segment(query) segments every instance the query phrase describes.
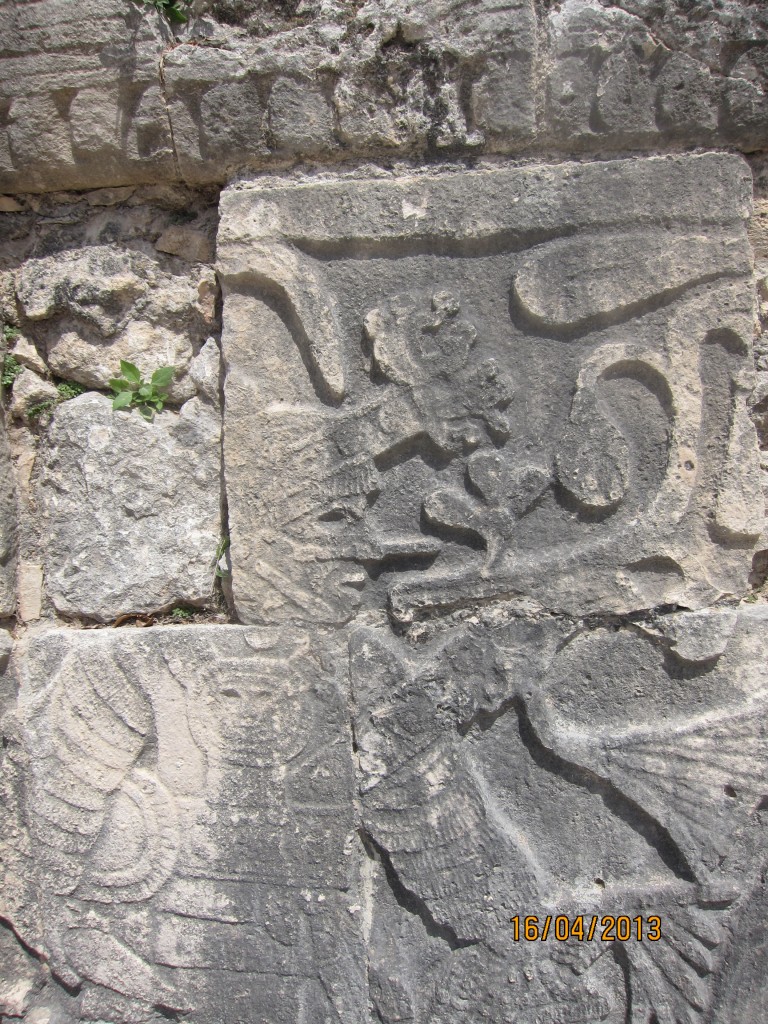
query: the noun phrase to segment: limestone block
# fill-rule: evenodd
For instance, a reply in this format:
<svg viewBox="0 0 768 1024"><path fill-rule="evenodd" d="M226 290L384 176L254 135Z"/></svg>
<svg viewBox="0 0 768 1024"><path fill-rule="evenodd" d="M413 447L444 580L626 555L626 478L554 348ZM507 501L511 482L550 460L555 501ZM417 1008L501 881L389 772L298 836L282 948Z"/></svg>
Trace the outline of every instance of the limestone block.
<svg viewBox="0 0 768 1024"><path fill-rule="evenodd" d="M722 120L723 134L727 137L742 142L747 149L761 149L768 127L768 97L764 86L759 82L754 82L746 78L735 77L728 79L724 86L726 101L726 113ZM765 79L768 80L768 72L765 72Z"/></svg>
<svg viewBox="0 0 768 1024"><path fill-rule="evenodd" d="M363 67L340 80L334 93L334 104L338 118L340 139L348 145L362 150L419 146L430 127L427 90L421 70L406 60L396 73L386 75L387 88L383 90L369 69Z"/></svg>
<svg viewBox="0 0 768 1024"><path fill-rule="evenodd" d="M59 376L79 382L85 386L106 389L111 379L119 375L119 365L122 358L134 362L147 377L160 365L173 365L176 371L169 397L178 402L194 395L194 386L187 374L191 361L210 331L214 312L207 298L216 285L212 271L202 265L183 273L168 273L156 260L142 252L116 245L93 245L27 261L17 273L17 293L25 317L34 323L35 334L46 348L49 367Z"/></svg>
<svg viewBox="0 0 768 1024"><path fill-rule="evenodd" d="M329 149L334 144L333 113L324 95L317 85L309 81L280 78L271 89L268 111L269 127L276 150L308 154Z"/></svg>
<svg viewBox="0 0 768 1024"><path fill-rule="evenodd" d="M12 346L11 353L14 359L22 366L26 367L39 375L43 375L47 374L48 369L45 363L31 342L22 333L17 334Z"/></svg>
<svg viewBox="0 0 768 1024"><path fill-rule="evenodd" d="M247 53L186 45L177 47L165 56L163 72L179 167L184 179L191 182L224 180L231 171L268 153L265 137L265 113L261 96L259 77L253 70Z"/></svg>
<svg viewBox="0 0 768 1024"><path fill-rule="evenodd" d="M466 624L437 629L416 645L384 628L361 628L351 635L350 660L362 825L369 860L366 883L372 896L368 946L370 996L377 1019L425 1024L532 1021L708 1020L726 1023L761 1019L766 950L759 937L766 896L760 868L765 854L768 681L763 663L768 622L766 605L707 613L717 641L702 661L703 630L690 613L663 616L664 640L626 625L588 627L561 619L496 621L479 611ZM523 940L524 921L534 915L532 941ZM617 942L609 919L623 916Z"/></svg>
<svg viewBox="0 0 768 1024"><path fill-rule="evenodd" d="M719 81L708 73L702 65L684 54L673 54L664 64L656 80L660 125L678 134L701 135L716 130L718 121L718 105L721 91Z"/></svg>
<svg viewBox="0 0 768 1024"><path fill-rule="evenodd" d="M515 55L502 60L498 59L489 61L489 67L473 87L472 98L472 110L475 125L493 135L514 143L529 141L534 137L536 128L535 99L533 84L534 67L529 58Z"/></svg>
<svg viewBox="0 0 768 1024"><path fill-rule="evenodd" d="M220 539L220 418L212 408L193 398L177 413L163 412L147 423L137 412L113 412L109 398L87 393L58 406L39 453L42 467L36 491L46 539L45 556L46 593L59 613L108 621L123 613L152 611L180 602L204 604L213 593L215 551Z"/></svg>
<svg viewBox="0 0 768 1024"><path fill-rule="evenodd" d="M539 4L526 0L381 0L375 3L324 3L287 7L237 0L201 0L192 6L189 24L173 28L149 5L120 0L39 0L3 5L0 37L10 40L0 61L0 188L8 192L125 185L153 181L223 182L240 171L321 153L430 152L516 152L539 140L548 150L640 148L671 142L711 146L713 142L759 150L765 137L768 21L762 5L735 0L702 3L586 0Z"/></svg>
<svg viewBox="0 0 768 1024"><path fill-rule="evenodd" d="M71 1020L147 1021L182 1012L192 1024L219 1024L223 1020L287 1022L334 1020L350 1024L361 1020L365 971L361 934L350 893L355 863L348 853L354 838L352 749L341 674L346 663L337 640L295 631L203 626L90 632L55 630L33 640L18 657L17 738L0 780L9 787L14 765L26 764L25 794L17 804L17 830L2 829L2 865L25 858L26 874L6 876L3 892L12 904L29 885L40 913L36 934L12 911L13 924L69 989ZM11 805L2 803L0 811L7 819Z"/></svg>
<svg viewBox="0 0 768 1024"><path fill-rule="evenodd" d="M608 58L599 73L596 93L597 101L597 115L612 136L653 137L657 132L655 108L655 84L652 78L652 67L647 62L640 60L634 51L617 53Z"/></svg>
<svg viewBox="0 0 768 1024"><path fill-rule="evenodd" d="M213 247L207 235L200 231L179 225L172 225L163 232L156 242L155 246L159 251L178 256L190 262L210 262L213 257Z"/></svg>
<svg viewBox="0 0 768 1024"><path fill-rule="evenodd" d="M86 0L73 6L68 0L42 0L34 4L5 4L0 29L6 50L0 64L0 96L8 110L7 159L0 153L0 188L18 192L117 185L133 181L164 180L175 176L171 135L160 89L160 55L171 35L162 17L123 0ZM146 123L145 100L155 89L149 132Z"/></svg>
<svg viewBox="0 0 768 1024"><path fill-rule="evenodd" d="M24 208L20 202L19 202L11 196L0 196L0 212L6 213L9 212L21 212Z"/></svg>
<svg viewBox="0 0 768 1024"><path fill-rule="evenodd" d="M766 102L763 48L768 37L768 18L751 5L733 2L693 9L684 3L647 4L641 1L606 5L587 0L569 0L553 6L545 18L552 58L545 70L547 83L546 133L556 143L583 146L604 143L639 148L654 145L660 136L706 144L717 134L725 141L738 141L747 149L756 148L760 131L765 132ZM734 64L734 46L742 55Z"/></svg>
<svg viewBox="0 0 768 1024"><path fill-rule="evenodd" d="M50 405L58 400L58 393L54 385L38 376L31 370L24 368L16 378L13 386L10 409L11 414L14 418L23 419L42 406Z"/></svg>
<svg viewBox="0 0 768 1024"><path fill-rule="evenodd" d="M198 391L200 397L218 406L220 399L221 356L218 344L213 338L209 338L191 364L190 369L190 375Z"/></svg>
<svg viewBox="0 0 768 1024"><path fill-rule="evenodd" d="M43 566L34 562L20 561L18 567L18 593L17 612L19 620L25 624L36 622L41 618L43 597Z"/></svg>
<svg viewBox="0 0 768 1024"><path fill-rule="evenodd" d="M359 609L384 607L402 623L483 601L520 596L567 614L619 613L676 603L694 609L744 590L763 512L756 438L746 412L753 384L751 258L745 230L750 198L748 170L738 158L713 155L518 169L313 181L290 187L243 182L224 192L218 250L224 292L225 456L235 603L242 621L345 622Z"/></svg>
<svg viewBox="0 0 768 1024"><path fill-rule="evenodd" d="M10 105L8 134L9 148L14 165L20 167L48 164L54 170L65 170L74 167L74 158L68 125L52 98L47 96L16 97Z"/></svg>

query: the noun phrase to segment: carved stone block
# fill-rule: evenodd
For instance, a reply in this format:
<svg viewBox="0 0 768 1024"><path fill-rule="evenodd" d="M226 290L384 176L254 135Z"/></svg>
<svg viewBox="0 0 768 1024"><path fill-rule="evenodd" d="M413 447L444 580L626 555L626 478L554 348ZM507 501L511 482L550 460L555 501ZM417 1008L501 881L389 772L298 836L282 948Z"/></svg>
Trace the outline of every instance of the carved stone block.
<svg viewBox="0 0 768 1024"><path fill-rule="evenodd" d="M735 156L709 155L506 169L232 185L223 195L218 254L224 289L225 469L231 528L234 596L241 621L340 623L361 609L385 606L400 623L487 599L526 597L545 609L573 614L628 611L679 603L693 609L743 589L761 524L758 452L745 401L752 385L750 251L744 229L751 194L748 168Z"/></svg>
<svg viewBox="0 0 768 1024"><path fill-rule="evenodd" d="M763 661L768 625L765 606L745 610L682 613L623 627L587 628L561 618L479 622L441 631L415 646L387 629L361 628L351 638L350 653L363 832L368 852L367 886L372 902L369 949L372 1020L426 1024L573 1022L724 1024L763 1019L766 954L760 923L765 912L765 820L768 803L768 684ZM526 940L523 920L535 916Z"/></svg>
<svg viewBox="0 0 768 1024"><path fill-rule="evenodd" d="M338 684L346 663L330 639L319 658L307 633L222 626L143 631L49 632L20 654L17 740L7 754L2 780L4 790L16 793L16 826L5 820L2 837L3 895L20 938L43 958L70 995L71 1018L134 1022L170 1017L208 1024L241 1021L353 1021L362 1003L364 964L354 902L347 894L354 875L352 771L345 691ZM14 802L6 798L3 814L9 820Z"/></svg>

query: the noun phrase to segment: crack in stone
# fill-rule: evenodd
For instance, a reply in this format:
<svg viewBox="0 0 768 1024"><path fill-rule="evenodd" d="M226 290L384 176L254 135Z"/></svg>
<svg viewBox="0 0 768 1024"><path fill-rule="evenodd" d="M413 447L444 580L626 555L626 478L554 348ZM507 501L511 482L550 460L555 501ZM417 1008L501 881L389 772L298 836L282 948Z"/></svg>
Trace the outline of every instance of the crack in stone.
<svg viewBox="0 0 768 1024"><path fill-rule="evenodd" d="M162 98L168 124L171 143L175 174L177 180L184 181L181 171L180 166L173 128L171 113L168 100L164 70L164 53L161 53L158 63L158 72Z"/></svg>
<svg viewBox="0 0 768 1024"><path fill-rule="evenodd" d="M57 975L56 971L52 969L47 954L36 949L22 938L12 921L8 917L0 916L0 926L9 931L23 951L30 957L48 969L49 975L55 984L71 997L77 996L81 992L82 984L70 985Z"/></svg>
<svg viewBox="0 0 768 1024"><path fill-rule="evenodd" d="M495 710L479 709L471 718L457 726L460 736L466 736L474 725L484 732L489 729L511 709L517 712L520 737L530 756L540 768L601 798L608 810L622 821L654 849L667 868L683 881L696 882L696 876L683 851L666 828L638 803L618 788L609 780L586 767L562 756L539 736L524 700L518 693L504 700Z"/></svg>
<svg viewBox="0 0 768 1024"><path fill-rule="evenodd" d="M436 922L426 902L404 884L397 871L387 850L376 841L365 826L360 826L359 835L369 857L379 861L383 866L386 880L399 906L420 919L428 935L442 940L454 951L480 944L481 939L460 937L449 924Z"/></svg>

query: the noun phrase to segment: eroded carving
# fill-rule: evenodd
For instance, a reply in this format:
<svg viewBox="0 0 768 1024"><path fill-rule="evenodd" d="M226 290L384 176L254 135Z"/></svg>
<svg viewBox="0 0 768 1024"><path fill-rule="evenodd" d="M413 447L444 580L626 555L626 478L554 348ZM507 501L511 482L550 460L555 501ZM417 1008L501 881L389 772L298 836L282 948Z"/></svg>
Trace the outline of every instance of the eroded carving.
<svg viewBox="0 0 768 1024"><path fill-rule="evenodd" d="M148 634L52 632L33 642L23 661L18 720L27 775L19 813L29 839L26 878L40 912L39 930L26 938L77 1000L78 1014L127 1022L149 1019L154 1010L200 1022L257 1018L272 997L285 1000L278 1019L300 1020L306 1006L311 1019L357 1020L362 966L356 918L349 910L350 861L344 852L353 837L351 771L333 641L324 645L324 669L316 663L308 635L231 627L189 628ZM5 878L9 897L19 893L24 879Z"/></svg>
<svg viewBox="0 0 768 1024"><path fill-rule="evenodd" d="M633 610L676 601L694 608L740 587L760 525L749 510L759 506L755 441L746 427L751 323L748 250L738 201L741 166L725 157L624 162L607 166L415 176L318 182L300 189L238 185L224 196L218 258L225 288L224 331L228 430L225 451L236 605L245 620L347 622L359 608L384 606L402 623L473 601L521 595L566 613ZM652 210L659 188L673 197L660 224ZM725 406L718 395L726 380L729 393Z"/></svg>
<svg viewBox="0 0 768 1024"><path fill-rule="evenodd" d="M435 1022L514 1019L522 1021L559 1020L703 1021L710 1019L719 977L751 879L761 864L768 736L765 725L766 681L751 646L765 628L765 616L758 610L721 623L734 637L688 682L685 696L671 692L675 670L655 636L635 629L582 631L561 621L450 628L421 651L381 630L361 630L352 637L350 655L363 822L373 857L373 998L382 1019L394 1022L407 1006L408 1020ZM546 915L661 917L659 941L555 940L516 943L510 917L537 914L542 926ZM385 937L398 928L407 948L400 971ZM616 688L617 669L643 679L646 693ZM669 633L681 637L696 626L685 615L669 617ZM397 925L406 910L422 925ZM398 988L385 985L387 966ZM605 651L613 651L614 664L604 664Z"/></svg>

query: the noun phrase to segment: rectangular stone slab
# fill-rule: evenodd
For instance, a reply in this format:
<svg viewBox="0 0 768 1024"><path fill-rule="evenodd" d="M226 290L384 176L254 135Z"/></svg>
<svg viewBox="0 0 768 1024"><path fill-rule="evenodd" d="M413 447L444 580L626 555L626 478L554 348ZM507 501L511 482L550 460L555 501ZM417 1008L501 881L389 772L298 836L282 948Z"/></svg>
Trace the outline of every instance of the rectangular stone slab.
<svg viewBox="0 0 768 1024"><path fill-rule="evenodd" d="M183 1011L194 1022L353 1020L360 1004L364 962L353 904L353 774L346 694L339 680L346 661L329 640L320 659L305 632L222 626L147 630L51 631L18 650L18 742L2 771L2 787L16 792L16 821L8 821L15 801L3 800L3 901L23 941L47 960L57 977L78 997L69 1007L72 1018L136 1022Z"/></svg>
<svg viewBox="0 0 768 1024"><path fill-rule="evenodd" d="M575 614L628 611L677 603L694 608L743 589L761 522L757 444L744 402L751 387L752 290L745 222L751 202L748 167L736 156L708 155L519 168L237 183L224 192L217 254L224 288L225 469L231 531L234 599L242 622L345 622L360 609L385 607L401 623L476 601L525 596L547 609Z"/></svg>
<svg viewBox="0 0 768 1024"><path fill-rule="evenodd" d="M420 1024L596 1021L745 1023L765 1019L765 861L768 753L768 682L764 654L768 625L765 605L658 616L655 621L587 626L558 616L532 620L475 615L462 625L425 631L415 645L384 626L357 629L350 639L350 668L359 770L361 830L368 854L366 885L372 904L368 934L368 975L374 1020Z"/></svg>

